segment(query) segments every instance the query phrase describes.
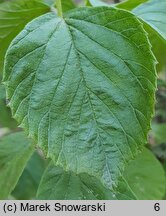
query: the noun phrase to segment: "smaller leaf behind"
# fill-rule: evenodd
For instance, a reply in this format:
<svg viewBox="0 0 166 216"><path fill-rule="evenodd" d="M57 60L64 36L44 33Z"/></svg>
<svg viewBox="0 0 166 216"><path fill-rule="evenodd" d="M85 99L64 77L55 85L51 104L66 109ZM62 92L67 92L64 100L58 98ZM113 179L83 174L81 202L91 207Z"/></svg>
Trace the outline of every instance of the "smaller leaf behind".
<svg viewBox="0 0 166 216"><path fill-rule="evenodd" d="M90 4L95 7L96 6L110 6L110 4L105 2L101 0L89 0Z"/></svg>
<svg viewBox="0 0 166 216"><path fill-rule="evenodd" d="M147 32L148 32L148 36L151 44L152 46L152 50L158 62L157 67L158 74L159 73L165 72L166 66L166 40L163 39L160 34L157 34L159 33L155 31L152 27L145 23L144 22L144 27Z"/></svg>
<svg viewBox="0 0 166 216"><path fill-rule="evenodd" d="M12 194L16 199L21 200L25 200L34 199L36 196L37 189L39 185L40 181L46 165L44 159L36 152L34 152L34 153L28 162L20 178L18 183L15 188Z"/></svg>
<svg viewBox="0 0 166 216"><path fill-rule="evenodd" d="M62 0L62 4L63 12L65 12L69 10L73 9L77 6L72 2L74 1L70 0L65 1L67 0Z"/></svg>
<svg viewBox="0 0 166 216"><path fill-rule="evenodd" d="M65 12L69 10L73 9L77 6L76 5L73 0L61 0L62 8L63 12ZM42 0L43 2L52 7L56 7L56 0Z"/></svg>
<svg viewBox="0 0 166 216"><path fill-rule="evenodd" d="M125 0L127 1L122 1L122 2L117 4L116 7L123 9L130 10L134 9L134 8L143 3L147 2L149 0Z"/></svg>
<svg viewBox="0 0 166 216"><path fill-rule="evenodd" d="M142 4L134 9L133 12L135 14L145 22L149 25L156 31L158 32L158 34L166 40L166 1L164 0L159 0L161 1L155 0L151 0L143 4Z"/></svg>
<svg viewBox="0 0 166 216"><path fill-rule="evenodd" d="M5 53L10 43L16 36L25 26L26 24L35 18L41 15L50 11L50 7L42 2L35 0L14 0L16 1L8 2L4 2L0 4L0 45L1 49L0 54L0 72L2 71Z"/></svg>
<svg viewBox="0 0 166 216"><path fill-rule="evenodd" d="M137 158L129 164L126 168L124 173L124 177L128 183L130 187L139 200L155 200L162 199L164 196L165 191L166 187L166 180L164 171L160 163L148 149L144 148L143 152L140 154L138 154Z"/></svg>
<svg viewBox="0 0 166 216"><path fill-rule="evenodd" d="M3 87L0 83L0 127L7 127L12 129L17 127L17 124L15 120L14 119L13 120L11 116L11 112L10 110L6 105L7 101L6 100L6 95L5 91L4 86Z"/></svg>
<svg viewBox="0 0 166 216"><path fill-rule="evenodd" d="M132 1L134 0L129 0L120 3L116 5L116 7L128 10L130 10L143 21L145 30L148 32L148 36L151 44L152 44L152 50L159 64L157 66L157 71L160 72L166 67L166 63L165 59L166 53L166 33L165 29L166 23L166 12L165 14L166 8L166 2L165 0L161 0L160 2L157 0L151 0L147 2L147 0L140 0Z"/></svg>
<svg viewBox="0 0 166 216"><path fill-rule="evenodd" d="M31 144L30 140L27 139L23 132L20 132L13 134L0 138L0 199L7 199L10 194L15 187L21 174L22 174L24 168L28 160L32 154L34 150L34 146Z"/></svg>
<svg viewBox="0 0 166 216"><path fill-rule="evenodd" d="M149 0L129 0L123 1L119 3L115 4L117 2L115 1L110 2L112 1L110 1L98 0L90 0L88 1L92 4L91 5L95 7L96 6L116 6L118 8L129 10L131 10L141 4L148 1Z"/></svg>

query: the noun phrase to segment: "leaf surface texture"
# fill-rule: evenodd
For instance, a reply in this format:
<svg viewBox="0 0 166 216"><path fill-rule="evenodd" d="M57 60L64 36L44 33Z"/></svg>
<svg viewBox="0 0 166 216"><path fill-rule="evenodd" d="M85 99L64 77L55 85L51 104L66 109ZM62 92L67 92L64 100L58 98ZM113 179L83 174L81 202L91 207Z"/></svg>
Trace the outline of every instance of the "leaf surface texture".
<svg viewBox="0 0 166 216"><path fill-rule="evenodd" d="M56 164L76 173L85 173L100 178L104 184L110 187L117 185L117 180L128 160L135 157L137 153L147 141L147 134L150 128L150 121L153 113L154 97L156 86L156 78L154 66L154 61L146 35L139 21L130 13L117 9L105 7L82 8L71 11L65 15L64 19L58 18L52 13L44 15L31 22L16 38L12 43L7 53L5 64L4 80L13 115L42 149Z"/></svg>

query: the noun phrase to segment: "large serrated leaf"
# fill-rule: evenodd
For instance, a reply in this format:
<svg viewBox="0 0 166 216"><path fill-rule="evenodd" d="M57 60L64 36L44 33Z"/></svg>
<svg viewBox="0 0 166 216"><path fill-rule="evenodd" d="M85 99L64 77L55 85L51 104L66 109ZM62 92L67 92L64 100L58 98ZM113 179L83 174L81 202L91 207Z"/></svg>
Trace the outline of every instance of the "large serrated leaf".
<svg viewBox="0 0 166 216"><path fill-rule="evenodd" d="M0 199L7 199L9 194L11 193L17 183L18 180L23 171L24 167L25 167L28 160L32 154L34 150L34 147L22 132L18 132L18 133L13 134L0 138Z"/></svg>
<svg viewBox="0 0 166 216"><path fill-rule="evenodd" d="M133 14L134 13L139 17L145 22L158 32L162 38L163 37L166 41L166 0L159 0L161 1L155 0L150 0L144 4L141 5L137 7L133 10Z"/></svg>
<svg viewBox="0 0 166 216"><path fill-rule="evenodd" d="M70 170L76 173L85 173L96 176L109 187L115 186L126 162L132 158L142 147L147 141L147 136L153 111L156 76L154 66L154 59L151 53L146 35L139 21L130 13L117 9L105 7L81 8L67 13L64 19L58 18L52 13L42 16L29 24L26 27L12 43L6 55L4 80L13 115L28 132L48 156L54 160L55 164L63 166L65 170Z"/></svg>
<svg viewBox="0 0 166 216"><path fill-rule="evenodd" d="M5 2L0 4L0 45L1 49L0 54L0 72L2 71L4 60L4 56L9 45L15 36L24 28L27 23L36 17L37 17L47 12L49 12L49 7L41 2L40 2L36 0L14 0L16 1L9 2Z"/></svg>

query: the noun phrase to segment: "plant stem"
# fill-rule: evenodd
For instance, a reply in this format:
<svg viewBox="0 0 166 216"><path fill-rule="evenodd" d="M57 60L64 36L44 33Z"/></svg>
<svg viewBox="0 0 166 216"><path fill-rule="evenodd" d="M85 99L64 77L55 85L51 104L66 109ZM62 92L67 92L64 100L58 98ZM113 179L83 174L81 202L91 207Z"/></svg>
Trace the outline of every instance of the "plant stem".
<svg viewBox="0 0 166 216"><path fill-rule="evenodd" d="M58 14L57 12L57 15L60 17L62 17L62 7L61 0L56 0L56 5Z"/></svg>

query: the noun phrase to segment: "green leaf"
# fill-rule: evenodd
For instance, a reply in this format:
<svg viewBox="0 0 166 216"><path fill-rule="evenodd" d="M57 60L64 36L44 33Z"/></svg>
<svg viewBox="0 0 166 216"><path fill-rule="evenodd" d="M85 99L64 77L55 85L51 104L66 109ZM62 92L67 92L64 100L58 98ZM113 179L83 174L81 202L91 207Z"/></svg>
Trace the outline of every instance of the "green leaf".
<svg viewBox="0 0 166 216"><path fill-rule="evenodd" d="M90 2L92 6L116 6L118 8L129 10L131 10L138 6L139 5L143 3L149 1L147 0L129 0L123 1L119 3L115 4L112 3L114 2L109 1L111 2L104 0L106 1L102 0L89 0L89 2Z"/></svg>
<svg viewBox="0 0 166 216"><path fill-rule="evenodd" d="M69 10L74 9L76 6L72 0L61 0L61 1L63 12L65 12ZM43 0L44 2L50 6L55 6L56 8L56 0Z"/></svg>
<svg viewBox="0 0 166 216"><path fill-rule="evenodd" d="M134 9L133 12L135 14L145 22L158 32L160 36L164 38L166 41L166 1L164 0L160 0L160 2L157 0L151 0L146 3L139 6Z"/></svg>
<svg viewBox="0 0 166 216"><path fill-rule="evenodd" d="M1 46L0 59L0 73L2 70L4 61L4 57L7 49L10 43L13 39L25 26L28 22L37 17L49 11L50 10L48 6L41 2L34 0L14 0L16 1L9 2L5 2L0 4L0 42Z"/></svg>
<svg viewBox="0 0 166 216"><path fill-rule="evenodd" d="M156 87L156 78L154 66L154 59L151 52L146 35L139 21L130 13L118 9L105 7L98 7L94 8L80 8L67 13L64 19L58 18L52 13L47 14L31 22L16 38L12 43L6 55L4 79L8 96L13 115L42 149L48 157L54 160L55 164L76 173L85 173L99 177L104 184L110 187L117 184L118 179L127 161L134 157L147 141L147 134L150 128L150 121L152 116L154 103L154 94Z"/></svg>
<svg viewBox="0 0 166 216"><path fill-rule="evenodd" d="M110 4L106 2L105 2L102 0L90 0L88 1L92 4L91 5L95 7L96 6L110 6Z"/></svg>
<svg viewBox="0 0 166 216"><path fill-rule="evenodd" d="M50 6L54 6L56 1L57 0L42 0L44 3Z"/></svg>
<svg viewBox="0 0 166 216"><path fill-rule="evenodd" d="M83 174L77 175L71 172L64 172L62 168L58 167L56 167L51 163L46 170L44 174L38 190L38 194L37 197L38 199L55 200L87 200L85 199L91 200L102 199L100 200L109 199L114 199L111 192L104 187L97 179L86 174Z"/></svg>
<svg viewBox="0 0 166 216"><path fill-rule="evenodd" d="M7 127L12 129L17 127L17 124L15 120L11 117L11 113L10 109L6 106L6 96L4 86L3 87L0 83L0 126L3 127Z"/></svg>
<svg viewBox="0 0 166 216"><path fill-rule="evenodd" d="M148 37L152 46L152 50L158 62L157 67L158 74L159 73L165 71L166 67L166 40L165 40L162 38L161 37L155 30L148 25L144 23L144 27L145 29L148 33Z"/></svg>
<svg viewBox="0 0 166 216"><path fill-rule="evenodd" d="M12 194L16 199L21 200L26 200L33 199L36 197L36 193L42 176L45 168L45 162L41 156L36 152L35 152L30 159L27 164L13 192L12 193Z"/></svg>
<svg viewBox="0 0 166 216"><path fill-rule="evenodd" d="M166 38L166 33L164 24L164 21L166 26L166 12L165 14L166 8L166 1L164 0L160 2L160 4L159 5L158 0L149 0L151 1L143 0L138 0L132 1L134 0L129 0L120 3L116 5L116 7L128 10L133 10L132 12L135 14L144 21L144 27L148 34L149 39L152 45L152 48L153 52L159 63L157 66L157 71L160 72L164 69L165 69L166 63L165 59L166 57L166 42L163 38ZM137 6L140 4L141 4L138 8ZM148 3L143 4L144 2Z"/></svg>
<svg viewBox="0 0 166 216"><path fill-rule="evenodd" d="M20 176L21 175L26 164L31 155L34 150L34 147L21 131L17 133L13 134L0 138L0 199L7 199L8 195L11 193L18 181Z"/></svg>
<svg viewBox="0 0 166 216"><path fill-rule="evenodd" d="M64 12L65 12L69 10L74 9L76 6L73 2L72 0L66 0L68 1L64 0L61 0L62 4L63 13Z"/></svg>
<svg viewBox="0 0 166 216"><path fill-rule="evenodd" d="M92 6L89 0L85 0L84 3L83 7L84 6Z"/></svg>
<svg viewBox="0 0 166 216"><path fill-rule="evenodd" d="M148 149L144 149L142 153L138 155L136 159L129 164L125 170L124 175L124 177L139 200L158 200L162 199L165 193L166 186L166 182L165 173L160 163Z"/></svg>
<svg viewBox="0 0 166 216"><path fill-rule="evenodd" d="M59 167L55 167L51 162L44 174L38 189L38 196L37 194L38 199L47 200L103 200L126 199L134 199L134 197L132 197L131 193L127 191L123 181L119 184L119 191L118 193L114 193L104 187L100 181L94 177L90 176L89 175L84 173L82 174L76 175L75 173L62 171L64 170L63 169Z"/></svg>
<svg viewBox="0 0 166 216"><path fill-rule="evenodd" d="M125 0L127 1L123 1L120 3L116 4L116 7L123 9L130 10L134 9L134 8L143 3L149 1L147 0Z"/></svg>

